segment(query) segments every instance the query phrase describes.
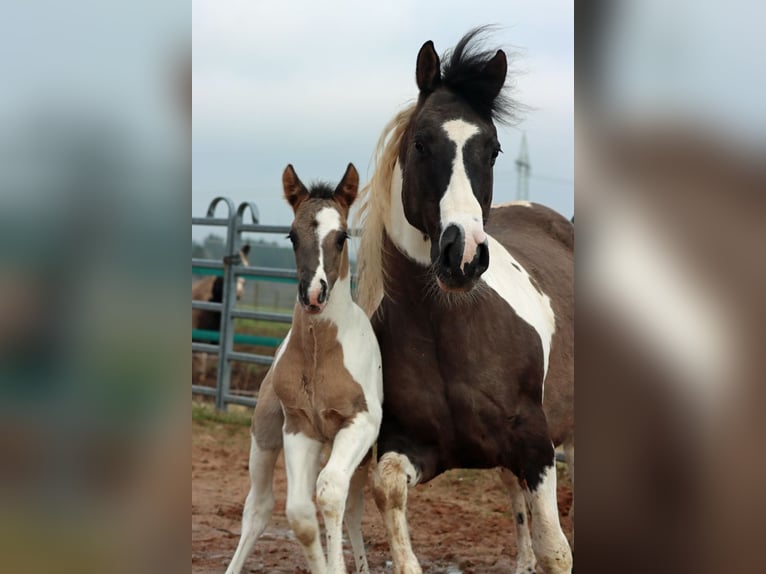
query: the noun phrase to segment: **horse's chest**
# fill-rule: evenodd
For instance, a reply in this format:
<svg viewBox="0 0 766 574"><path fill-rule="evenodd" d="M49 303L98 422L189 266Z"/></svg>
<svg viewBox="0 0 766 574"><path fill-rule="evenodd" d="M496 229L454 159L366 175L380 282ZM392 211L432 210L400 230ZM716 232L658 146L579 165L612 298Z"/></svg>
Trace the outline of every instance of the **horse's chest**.
<svg viewBox="0 0 766 574"><path fill-rule="evenodd" d="M320 441L331 441L340 429L347 425L359 412L368 410L362 387L352 376L344 365L342 348L338 345L323 349L308 349L296 344L289 345L274 371L274 389L282 405L285 415L285 430L289 433L301 433Z"/></svg>

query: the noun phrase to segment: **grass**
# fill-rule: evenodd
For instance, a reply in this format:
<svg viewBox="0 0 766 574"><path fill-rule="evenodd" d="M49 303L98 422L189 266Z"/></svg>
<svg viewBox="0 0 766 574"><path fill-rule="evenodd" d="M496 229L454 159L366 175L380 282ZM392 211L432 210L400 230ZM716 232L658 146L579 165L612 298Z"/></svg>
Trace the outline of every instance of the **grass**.
<svg viewBox="0 0 766 574"><path fill-rule="evenodd" d="M221 424L233 426L247 426L251 425L252 409L235 405L229 405L227 412L217 412L212 404L194 401L192 403L192 420L205 426L213 424Z"/></svg>

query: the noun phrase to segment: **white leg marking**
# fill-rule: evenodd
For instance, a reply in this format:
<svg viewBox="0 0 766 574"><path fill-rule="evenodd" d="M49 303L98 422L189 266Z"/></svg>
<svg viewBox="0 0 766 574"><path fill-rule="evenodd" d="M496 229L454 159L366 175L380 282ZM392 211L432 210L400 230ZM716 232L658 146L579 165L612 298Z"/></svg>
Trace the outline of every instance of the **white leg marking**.
<svg viewBox="0 0 766 574"><path fill-rule="evenodd" d="M312 574L327 574L325 557L321 546L319 526L316 516L316 508L312 500L312 496L319 468L319 459L322 443L299 433L293 434L283 432L283 440L288 486L286 510L288 521L297 539L302 546Z"/></svg>
<svg viewBox="0 0 766 574"><path fill-rule="evenodd" d="M255 543L266 527L271 517L274 505L273 486L274 467L280 450L267 451L259 448L255 439L251 435L251 447L249 463L249 468L251 485L245 504L243 512L241 537L236 551L227 569L225 574L238 574L251 552Z"/></svg>
<svg viewBox="0 0 766 574"><path fill-rule="evenodd" d="M479 127L459 119L445 122L442 127L456 147L456 151L452 167L452 171L447 188L440 202L440 213L442 229L446 229L450 224L458 225L463 231L464 237L463 266L473 260L479 244L483 243L487 238L483 228L483 215L481 207L473 192L471 184L465 169L463 157L463 149L466 143L471 137L479 132Z"/></svg>
<svg viewBox="0 0 766 574"><path fill-rule="evenodd" d="M317 482L317 500L324 517L327 540L328 570L331 574L346 573L342 547L342 525L351 477L377 437L380 420L364 412L357 414L349 426L341 429L336 435L328 462L319 475Z"/></svg>
<svg viewBox="0 0 766 574"><path fill-rule="evenodd" d="M532 545L526 509L526 504L523 491L516 476L509 470L505 469L500 469L501 477L508 490L511 497L513 519L516 526L516 539L517 553L516 564L514 574L534 574L535 571L536 561Z"/></svg>
<svg viewBox="0 0 766 574"><path fill-rule="evenodd" d="M531 531L532 545L539 565L545 574L570 574L572 569L572 554L560 524L558 513L556 483L556 471L555 466L550 466L545 469L540 482L534 492L525 488L524 493L531 512Z"/></svg>
<svg viewBox="0 0 766 574"><path fill-rule="evenodd" d="M406 456L395 452L388 452L381 458L373 475L373 487L376 504L383 515L394 564L394 574L421 574L422 570L412 549L406 517L407 488L416 484L419 478L412 464Z"/></svg>
<svg viewBox="0 0 766 574"><path fill-rule="evenodd" d="M369 569L366 557L361 528L364 503L364 485L366 484L368 475L368 463L358 467L351 478L344 521L351 545L354 558L356 574L369 574Z"/></svg>

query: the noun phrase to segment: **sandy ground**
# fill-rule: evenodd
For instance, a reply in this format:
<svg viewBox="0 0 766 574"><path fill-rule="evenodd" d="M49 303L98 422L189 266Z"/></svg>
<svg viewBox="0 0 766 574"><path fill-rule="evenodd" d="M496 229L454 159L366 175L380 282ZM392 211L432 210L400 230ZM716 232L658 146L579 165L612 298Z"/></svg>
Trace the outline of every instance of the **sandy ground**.
<svg viewBox="0 0 766 574"><path fill-rule="evenodd" d="M505 574L512 570L516 555L515 530L510 510L510 502L496 471L457 470L446 473L429 483L410 490L408 515L414 549L426 574L446 573ZM249 486L247 468L249 437L248 426L209 421L194 421L192 452L192 573L222 573L231 559L239 538L242 507ZM275 486L276 505L272 520L245 566L244 572L290 574L307 573L304 557L288 526L284 513L286 486L284 467L281 456L276 469ZM371 571L375 573L391 572L390 556L381 519L368 488L366 493L363 532ZM571 536L571 523L567 517L572 499L570 484L559 471L559 508L565 533ZM345 542L347 566L351 569L353 560Z"/></svg>

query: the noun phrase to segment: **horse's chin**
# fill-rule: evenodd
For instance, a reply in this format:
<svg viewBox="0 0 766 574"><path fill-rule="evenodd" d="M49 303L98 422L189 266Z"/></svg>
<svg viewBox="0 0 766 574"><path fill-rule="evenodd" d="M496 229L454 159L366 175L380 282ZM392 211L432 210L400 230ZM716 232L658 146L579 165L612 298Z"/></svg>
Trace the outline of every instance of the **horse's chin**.
<svg viewBox="0 0 766 574"><path fill-rule="evenodd" d="M449 293L467 293L473 290L478 282L478 279L471 279L466 282L457 282L449 280L444 280L436 274L436 281L438 286L441 291Z"/></svg>
<svg viewBox="0 0 766 574"><path fill-rule="evenodd" d="M318 306L320 305L302 305L302 308L305 313L313 316L321 314L324 309L324 305Z"/></svg>

